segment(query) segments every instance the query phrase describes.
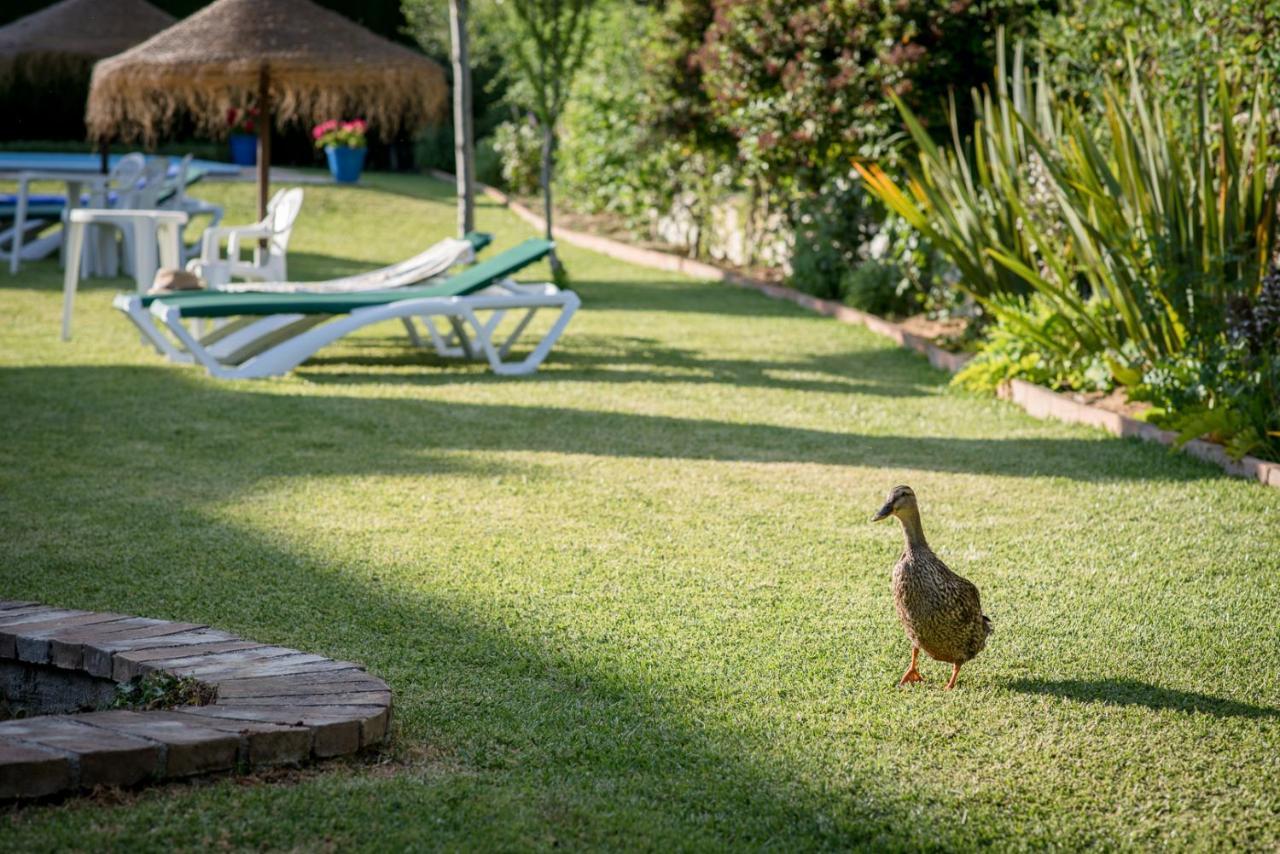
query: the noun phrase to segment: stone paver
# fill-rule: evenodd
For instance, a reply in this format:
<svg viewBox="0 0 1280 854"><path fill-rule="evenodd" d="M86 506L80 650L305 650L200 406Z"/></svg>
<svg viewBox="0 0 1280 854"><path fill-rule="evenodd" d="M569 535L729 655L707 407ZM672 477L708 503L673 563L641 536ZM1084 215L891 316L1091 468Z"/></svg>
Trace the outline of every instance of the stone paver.
<svg viewBox="0 0 1280 854"><path fill-rule="evenodd" d="M74 715L49 715L0 723L0 739L62 752L70 757L79 786L86 787L101 785L133 785L159 773L161 752L157 744L119 733L105 731L77 721Z"/></svg>
<svg viewBox="0 0 1280 854"><path fill-rule="evenodd" d="M51 638L69 630L95 625L109 626L126 618L126 615L108 613L90 614L31 623L24 623L0 627L0 657L16 657L21 661L36 663L50 663Z"/></svg>
<svg viewBox="0 0 1280 854"><path fill-rule="evenodd" d="M43 797L99 785L131 785L153 780L229 770L238 764L250 767L290 763L351 753L384 740L388 729L392 696L386 684L353 662L340 662L294 649L254 643L200 624L174 622L0 600L0 658L124 681L156 671L197 679L215 690L213 704L154 711L113 710L74 715L50 715L0 722L0 800Z"/></svg>
<svg viewBox="0 0 1280 854"><path fill-rule="evenodd" d="M385 688L385 683L361 670L351 669L337 672L324 672L268 677L254 677L222 680L219 684L219 698L300 695L349 692L354 691L381 690Z"/></svg>
<svg viewBox="0 0 1280 854"><path fill-rule="evenodd" d="M202 657L215 653L261 648L263 646L253 642L236 640L202 644L191 644L175 647L162 647L128 651L116 653L113 657L113 665L112 678L118 681L128 681L136 677L158 669L167 669L166 664L175 661L185 661Z"/></svg>
<svg viewBox="0 0 1280 854"><path fill-rule="evenodd" d="M76 721L107 730L163 744L163 776L178 777L230 769L235 765L240 740L235 735L209 728L195 721L171 718L160 719L146 713L124 710L113 710L76 716Z"/></svg>
<svg viewBox="0 0 1280 854"><path fill-rule="evenodd" d="M0 613L0 628L25 623L33 623L51 620L63 617L72 617L90 614L91 612L73 610L57 609L40 606L41 607L21 608Z"/></svg>
<svg viewBox="0 0 1280 854"><path fill-rule="evenodd" d="M20 797L38 797L53 794L70 788L74 781L71 761L66 755L49 750L29 746L6 740L0 740L0 799L10 799Z"/></svg>
<svg viewBox="0 0 1280 854"><path fill-rule="evenodd" d="M187 721L194 720L200 725L218 731L235 735L240 745L238 760L252 767L300 763L310 758L313 735L309 727L299 725L229 719L192 714L193 709L182 708L169 712L154 712L149 714L158 717L170 716Z"/></svg>
<svg viewBox="0 0 1280 854"><path fill-rule="evenodd" d="M134 650L151 649L206 642L211 643L238 640L234 635L211 629L202 629L167 635L142 638L131 637L113 638L96 641L86 641L83 645L83 669L92 675L107 678L111 676L113 668L113 658L116 653Z"/></svg>
<svg viewBox="0 0 1280 854"><path fill-rule="evenodd" d="M84 644L103 643L115 640L168 636L207 627L198 624L180 623L141 618L132 618L128 620L108 624L84 627L62 633L51 639L51 662L56 666L68 669L82 669L84 658Z"/></svg>
<svg viewBox="0 0 1280 854"><path fill-rule="evenodd" d="M391 700L389 691L365 691L341 693L292 695L263 697L228 698L228 702L234 700L237 706L274 706L291 705L295 707L334 705L366 705L380 707L387 707Z"/></svg>

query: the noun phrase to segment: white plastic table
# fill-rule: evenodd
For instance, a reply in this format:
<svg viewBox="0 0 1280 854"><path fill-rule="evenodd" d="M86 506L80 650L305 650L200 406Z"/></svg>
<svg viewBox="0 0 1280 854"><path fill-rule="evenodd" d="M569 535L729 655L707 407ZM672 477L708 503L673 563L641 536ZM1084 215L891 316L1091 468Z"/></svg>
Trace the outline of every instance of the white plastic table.
<svg viewBox="0 0 1280 854"><path fill-rule="evenodd" d="M134 258L133 270L137 289L141 293L149 289L159 266L177 268L181 267L181 232L189 217L184 211L144 209L110 209L78 208L67 212L67 256L64 274L64 292L61 340L69 340L71 315L81 267L80 263L86 227L91 224L112 225L122 229L132 229Z"/></svg>
<svg viewBox="0 0 1280 854"><path fill-rule="evenodd" d="M18 186L15 215L15 231L10 259L10 274L16 274L19 270L29 195L29 184L34 181L59 181L65 183L67 192L67 210L74 209L80 205L82 188L87 185L90 189L90 202L105 203L106 189L110 180L108 175L62 170L27 170L17 174Z"/></svg>

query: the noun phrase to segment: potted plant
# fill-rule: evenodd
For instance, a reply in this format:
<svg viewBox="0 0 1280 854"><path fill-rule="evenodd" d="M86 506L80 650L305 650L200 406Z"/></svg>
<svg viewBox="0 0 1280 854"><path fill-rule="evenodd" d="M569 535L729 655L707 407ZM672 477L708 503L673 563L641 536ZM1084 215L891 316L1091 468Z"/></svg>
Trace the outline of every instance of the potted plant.
<svg viewBox="0 0 1280 854"><path fill-rule="evenodd" d="M324 149L331 174L338 183L355 183L360 177L366 152L366 122L360 118L345 122L331 119L314 126L312 133L316 148Z"/></svg>
<svg viewBox="0 0 1280 854"><path fill-rule="evenodd" d="M228 108L227 120L230 131L229 139L232 163L243 166L254 166L256 162L256 120L258 113L257 108L250 108L242 111L235 108Z"/></svg>

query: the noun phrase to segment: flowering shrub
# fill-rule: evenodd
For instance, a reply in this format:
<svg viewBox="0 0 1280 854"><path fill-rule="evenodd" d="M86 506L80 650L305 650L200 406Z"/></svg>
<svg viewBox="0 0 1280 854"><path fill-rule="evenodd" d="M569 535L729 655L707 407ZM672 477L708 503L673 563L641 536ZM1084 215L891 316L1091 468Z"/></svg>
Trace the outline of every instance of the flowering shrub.
<svg viewBox="0 0 1280 854"><path fill-rule="evenodd" d="M251 135L256 133L256 122L259 112L257 108L249 108L245 110L240 110L231 107L227 111L227 125L231 134L246 134Z"/></svg>
<svg viewBox="0 0 1280 854"><path fill-rule="evenodd" d="M540 158L541 134L531 117L527 120L505 122L497 127L493 139L493 147L501 161L501 173L503 184L507 190L518 195L531 195L537 192L540 178Z"/></svg>
<svg viewBox="0 0 1280 854"><path fill-rule="evenodd" d="M356 119L345 122L331 119L314 126L312 132L315 147L321 149L331 146L353 148L365 148L367 124L363 119Z"/></svg>
<svg viewBox="0 0 1280 854"><path fill-rule="evenodd" d="M738 155L769 184L811 191L846 171L851 157L880 157L892 151L900 125L888 92L895 92L920 114L926 126L946 128L946 92L984 84L992 67L990 45L997 23L1018 21L1021 4L1007 0L951 0L713 0L714 12L696 60L713 115L737 142Z"/></svg>

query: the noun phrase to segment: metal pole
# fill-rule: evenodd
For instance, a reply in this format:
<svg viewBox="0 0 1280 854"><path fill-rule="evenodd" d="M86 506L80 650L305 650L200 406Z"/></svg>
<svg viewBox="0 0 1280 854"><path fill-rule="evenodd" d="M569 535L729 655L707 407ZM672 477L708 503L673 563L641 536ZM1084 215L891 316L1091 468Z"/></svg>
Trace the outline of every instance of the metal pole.
<svg viewBox="0 0 1280 854"><path fill-rule="evenodd" d="M467 26L468 0L450 0L450 12L454 93L454 111L456 192L458 199L458 229L460 238L474 230L474 139L472 107L471 73L467 40Z"/></svg>
<svg viewBox="0 0 1280 854"><path fill-rule="evenodd" d="M258 97L257 104L259 113L258 120L257 160L258 220L265 219L269 188L271 112L269 85L269 69L265 64L260 68Z"/></svg>

